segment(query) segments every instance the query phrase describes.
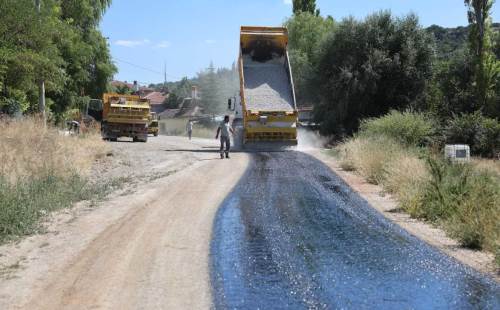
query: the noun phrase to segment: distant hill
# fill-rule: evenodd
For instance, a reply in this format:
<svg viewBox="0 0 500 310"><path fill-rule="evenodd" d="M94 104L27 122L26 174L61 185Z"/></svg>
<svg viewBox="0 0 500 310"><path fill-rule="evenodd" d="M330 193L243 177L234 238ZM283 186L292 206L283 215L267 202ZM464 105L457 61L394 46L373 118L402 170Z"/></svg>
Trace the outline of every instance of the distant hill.
<svg viewBox="0 0 500 310"><path fill-rule="evenodd" d="M437 25L432 25L426 29L429 33L433 34L436 40L438 58L444 58L448 57L456 51L466 47L469 31L469 26L465 27L447 28L442 27ZM500 31L500 23L494 23L493 26L494 31Z"/></svg>

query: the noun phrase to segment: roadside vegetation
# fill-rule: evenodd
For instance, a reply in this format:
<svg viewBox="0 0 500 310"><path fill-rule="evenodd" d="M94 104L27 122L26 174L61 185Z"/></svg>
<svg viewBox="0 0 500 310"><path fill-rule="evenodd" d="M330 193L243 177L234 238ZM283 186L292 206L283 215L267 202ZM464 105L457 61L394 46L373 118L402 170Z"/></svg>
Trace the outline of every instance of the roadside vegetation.
<svg viewBox="0 0 500 310"><path fill-rule="evenodd" d="M111 0L41 0L39 11L35 0L0 0L0 113L11 115L39 113L38 99L42 80L45 84L46 98L46 113L51 121L60 121L64 112L70 109L83 109L90 98L101 98L103 92L109 89L109 81L117 70L111 59L108 42L99 29L99 24L106 10L111 5Z"/></svg>
<svg viewBox="0 0 500 310"><path fill-rule="evenodd" d="M452 237L458 240L463 246L475 249L484 249L495 253L500 267L500 192L500 176L497 162L485 159L459 164L444 160L439 147L442 137L446 137L447 129L442 134L436 126L437 122L430 117L420 113L391 111L388 115L363 121L360 132L336 147L342 169L355 171L366 178L371 183L380 185L397 199L401 208L414 217L429 221L443 228Z"/></svg>
<svg viewBox="0 0 500 310"><path fill-rule="evenodd" d="M0 121L0 182L0 243L15 236L26 235L37 231L40 227L40 220L52 211L71 206L77 201L98 199L104 195L108 189L107 184L99 184L90 180L89 175L93 162L107 153L108 148L97 132L78 136L64 136L54 127L44 127L43 122L35 118L28 118L20 120L7 120Z"/></svg>

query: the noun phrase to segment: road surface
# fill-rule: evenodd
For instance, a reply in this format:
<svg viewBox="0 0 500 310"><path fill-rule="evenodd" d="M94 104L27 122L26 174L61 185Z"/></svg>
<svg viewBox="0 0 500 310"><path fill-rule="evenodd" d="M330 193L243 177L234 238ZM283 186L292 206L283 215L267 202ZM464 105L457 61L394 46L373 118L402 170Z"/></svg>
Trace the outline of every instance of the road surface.
<svg viewBox="0 0 500 310"><path fill-rule="evenodd" d="M216 149L217 141L167 137L150 138L147 144L112 143L113 157L97 172L97 178L116 177L134 180L127 187L100 204L97 208L77 207L73 210L55 214L48 223L48 232L0 248L0 309L202 309L217 308L264 309L295 308L299 309L344 308L494 308L499 306L499 286L452 260L391 224L347 188L328 168L312 157L298 152L250 154L234 153L231 160L220 160Z"/></svg>
<svg viewBox="0 0 500 310"><path fill-rule="evenodd" d="M372 208L322 163L309 155L297 152L254 154L249 170L220 208L216 219L211 249L212 280L215 306L221 309L500 309L500 286L449 258L392 224Z"/></svg>

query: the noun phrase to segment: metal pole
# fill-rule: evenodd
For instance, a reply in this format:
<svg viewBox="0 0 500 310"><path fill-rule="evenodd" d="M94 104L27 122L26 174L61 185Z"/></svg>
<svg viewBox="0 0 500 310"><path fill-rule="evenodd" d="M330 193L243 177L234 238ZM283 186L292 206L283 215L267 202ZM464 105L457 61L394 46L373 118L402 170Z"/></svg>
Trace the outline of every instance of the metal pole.
<svg viewBox="0 0 500 310"><path fill-rule="evenodd" d="M41 114L44 124L46 123L46 117L45 108L46 104L45 97L45 84L43 79L40 79L38 83L39 83L39 111ZM40 17L41 11L41 0L35 0L35 3L37 11ZM41 22L41 17L40 19L40 24Z"/></svg>

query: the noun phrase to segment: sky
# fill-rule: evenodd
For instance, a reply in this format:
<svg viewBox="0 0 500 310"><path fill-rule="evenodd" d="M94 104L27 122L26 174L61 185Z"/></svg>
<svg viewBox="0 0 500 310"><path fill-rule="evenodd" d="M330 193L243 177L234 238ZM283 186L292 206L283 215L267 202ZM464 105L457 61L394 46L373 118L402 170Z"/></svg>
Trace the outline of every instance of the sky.
<svg viewBox="0 0 500 310"><path fill-rule="evenodd" d="M165 70L169 81L176 81L185 76L192 77L205 68L213 61L214 67L229 67L237 59L239 44L239 26L244 25L279 26L292 14L291 0L173 0L114 0L105 15L101 24L103 35L108 38L113 59L119 70L114 79L130 82L136 80L143 84L163 82ZM426 27L435 24L446 27L453 27L467 25L466 10L462 0L353 0L349 1L331 0L316 0L317 5L323 16L330 15L339 20L351 15L360 19L376 11L389 8L395 15L400 16L413 12L419 16L421 24ZM497 9L499 4L493 6L493 21L500 21L500 15Z"/></svg>

